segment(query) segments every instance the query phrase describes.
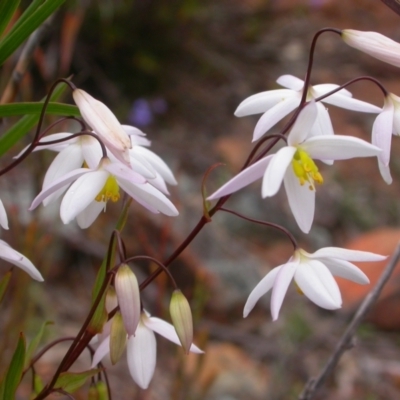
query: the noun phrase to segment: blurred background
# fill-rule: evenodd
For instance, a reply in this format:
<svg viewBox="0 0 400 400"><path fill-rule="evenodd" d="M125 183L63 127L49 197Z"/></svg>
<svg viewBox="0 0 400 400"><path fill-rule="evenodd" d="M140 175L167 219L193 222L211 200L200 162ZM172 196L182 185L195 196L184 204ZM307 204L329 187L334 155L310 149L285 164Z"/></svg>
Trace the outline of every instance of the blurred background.
<svg viewBox="0 0 400 400"><path fill-rule="evenodd" d="M72 75L74 83L108 105L121 121L142 128L152 142L152 149L171 165L179 184L171 189L171 198L181 213L176 219L150 215L139 205L133 205L123 237L130 255L146 254L164 260L184 238L202 215L201 181L207 168L218 162L225 163L210 174L207 184L209 194L238 172L251 149L252 132L259 116L237 118L232 115L240 101L253 94L277 88L276 79L285 73L304 78L311 40L316 31L327 26L376 31L400 42L400 18L380 1L290 0L86 0L68 2L50 21L16 90L1 102L41 100L55 79ZM204 356L189 357L164 339L159 337L157 369L149 390L141 391L130 378L124 357L117 366L106 363L115 399L287 400L297 398L308 379L320 371L358 305L371 288L341 283L344 301L343 309L336 312L321 311L291 286L277 322L270 321L269 295L264 296L247 319L242 318L243 306L250 291L271 268L287 261L293 248L283 235L220 212L170 269L191 303L195 319L196 343L207 352ZM0 322L0 371L5 367L21 330L32 336L44 320L55 321L46 331L46 341L76 334L88 311L92 286L121 206L112 203L89 230L81 231L74 223L64 226L59 219L57 205L30 212L26 210L41 187L44 174L54 155L49 152L33 153L28 160L1 180L0 191L10 218L10 229L0 237L30 258L46 277L43 285L32 282L17 270L3 304ZM323 246L339 246L391 254L400 236L399 180L400 176L399 140L393 139L391 166L394 183L388 187L380 177L375 158L336 162L334 167L321 168L326 183L318 188L315 222L309 235L302 234L293 220L284 191L269 200L260 199L260 181L234 195L226 206L248 216L278 223L291 230L304 248L310 252ZM355 348L346 353L335 372L316 398L350 400L398 399L400 395L400 270L396 272L389 286L362 328ZM336 34L324 34L318 42L311 83L343 83L362 74L376 77L391 91L400 96L399 70L347 47ZM370 139L374 116L328 107L336 133ZM144 306L153 314L169 320L168 307L172 287L162 274L143 294ZM42 358L36 369L43 377L50 376L68 347L60 344ZM349 88L355 97L382 106L382 94L370 83L358 83ZM15 55L0 71L0 89L4 93L19 55ZM141 282L155 266L145 263L133 266ZM363 267L374 283L385 263ZM1 162L5 165L33 136L28 136ZM89 358L84 354L73 368L78 371L89 366ZM0 133L5 131L15 120L1 120ZM57 131L76 131L78 127L67 123ZM21 11L29 4L21 1ZM85 399L84 391L75 398ZM68 94L62 101L71 102Z"/></svg>

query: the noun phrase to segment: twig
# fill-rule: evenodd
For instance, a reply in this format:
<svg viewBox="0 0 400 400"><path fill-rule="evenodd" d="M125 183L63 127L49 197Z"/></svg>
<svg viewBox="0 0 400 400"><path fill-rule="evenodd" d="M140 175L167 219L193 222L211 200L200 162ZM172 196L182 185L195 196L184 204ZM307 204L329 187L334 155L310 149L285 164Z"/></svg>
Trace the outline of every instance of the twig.
<svg viewBox="0 0 400 400"><path fill-rule="evenodd" d="M320 373L318 377L310 379L305 386L303 391L299 397L299 400L310 400L314 397L315 393L322 385L336 367L343 353L350 348L354 346L354 340L355 332L367 313L375 302L376 302L383 288L389 279L400 258L400 242L396 248L394 253L389 261L375 286L363 301L356 313L337 345L333 353Z"/></svg>
<svg viewBox="0 0 400 400"><path fill-rule="evenodd" d="M400 5L398 1L394 0L381 0L384 4L391 8L393 11L399 15L400 15Z"/></svg>

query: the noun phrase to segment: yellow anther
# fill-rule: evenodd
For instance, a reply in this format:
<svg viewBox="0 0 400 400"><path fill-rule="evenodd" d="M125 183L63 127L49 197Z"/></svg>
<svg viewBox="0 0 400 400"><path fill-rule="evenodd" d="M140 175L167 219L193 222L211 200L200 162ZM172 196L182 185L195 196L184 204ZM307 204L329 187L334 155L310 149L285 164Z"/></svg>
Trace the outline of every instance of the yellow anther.
<svg viewBox="0 0 400 400"><path fill-rule="evenodd" d="M120 196L119 191L119 187L115 177L110 175L101 191L98 194L95 199L95 200L99 202L101 201L105 202L109 200L113 202L115 202L119 200Z"/></svg>
<svg viewBox="0 0 400 400"><path fill-rule="evenodd" d="M307 152L300 148L299 147L293 157L292 164L293 169L295 176L299 179L300 185L304 185L307 181L309 184L309 190L315 190L314 182L321 184L323 183L323 178L314 162L308 154Z"/></svg>

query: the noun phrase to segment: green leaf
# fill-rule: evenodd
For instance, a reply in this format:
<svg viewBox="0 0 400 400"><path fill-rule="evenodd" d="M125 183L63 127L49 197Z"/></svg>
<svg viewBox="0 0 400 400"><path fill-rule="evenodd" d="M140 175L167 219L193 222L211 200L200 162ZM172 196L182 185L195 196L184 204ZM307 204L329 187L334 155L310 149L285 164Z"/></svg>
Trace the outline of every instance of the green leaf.
<svg viewBox="0 0 400 400"><path fill-rule="evenodd" d="M0 137L0 157L4 154L17 142L31 130L38 122L40 117L37 113L32 115L27 115L23 117L7 131ZM60 97L67 87L67 85L61 82L53 92L51 99L52 101L56 100Z"/></svg>
<svg viewBox="0 0 400 400"><path fill-rule="evenodd" d="M12 272L10 271L9 270L1 280L0 283L0 302L2 301L9 282L12 275Z"/></svg>
<svg viewBox="0 0 400 400"><path fill-rule="evenodd" d="M27 102L23 103L16 103L0 105L0 117L4 117L21 115L34 114L40 114L44 103L42 102ZM77 106L67 104L50 102L46 110L46 114L55 115L80 117L80 113Z"/></svg>
<svg viewBox="0 0 400 400"><path fill-rule="evenodd" d="M24 365L25 355L25 339L22 333L21 333L18 341L17 346L12 359L9 367L4 381L4 387L3 400L8 400L15 399L15 394L18 386L21 380Z"/></svg>
<svg viewBox="0 0 400 400"><path fill-rule="evenodd" d="M87 379L92 377L101 372L101 369L91 369L91 370L78 373L66 372L61 373L56 382L54 388L58 389L62 389L67 392L73 392L80 388L85 383Z"/></svg>
<svg viewBox="0 0 400 400"><path fill-rule="evenodd" d="M25 363L24 367L27 368L31 359L39 344L42 339L45 329L48 325L52 325L54 323L50 321L45 321L42 325L36 335L29 344L26 352L25 359Z"/></svg>
<svg viewBox="0 0 400 400"><path fill-rule="evenodd" d="M16 22L14 24L10 30L9 33L10 34L25 22L38 8L45 0L33 0Z"/></svg>
<svg viewBox="0 0 400 400"><path fill-rule="evenodd" d="M23 21L16 25L0 42L0 65L2 65L7 59L29 36L35 30L58 8L63 4L65 0L45 0L39 7L35 4L36 9L28 16L23 19Z"/></svg>
<svg viewBox="0 0 400 400"><path fill-rule="evenodd" d="M20 0L4 0L0 2L0 37L8 25L18 6L20 2Z"/></svg>

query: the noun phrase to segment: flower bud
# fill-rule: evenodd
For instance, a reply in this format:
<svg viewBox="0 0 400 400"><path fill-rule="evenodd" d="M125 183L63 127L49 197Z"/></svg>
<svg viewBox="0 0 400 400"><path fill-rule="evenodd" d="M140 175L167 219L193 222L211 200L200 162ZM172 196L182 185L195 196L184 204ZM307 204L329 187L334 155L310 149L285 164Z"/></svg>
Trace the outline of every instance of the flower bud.
<svg viewBox="0 0 400 400"><path fill-rule="evenodd" d="M103 381L98 381L96 384L96 388L98 392L98 399L101 400L109 400L108 391L106 383Z"/></svg>
<svg viewBox="0 0 400 400"><path fill-rule="evenodd" d="M111 323L110 342L110 358L113 365L115 365L118 361L122 355L125 349L127 336L122 317L121 313L117 312L113 318Z"/></svg>
<svg viewBox="0 0 400 400"><path fill-rule="evenodd" d="M75 89L72 94L75 102L83 118L87 123L106 145L113 154L121 161L129 163L129 155L127 155L126 150L131 148L132 146L129 136L124 130L112 111L104 104L91 96L86 92L80 89Z"/></svg>
<svg viewBox="0 0 400 400"><path fill-rule="evenodd" d="M170 313L173 324L181 344L186 354L188 354L193 341L193 326L192 315L189 303L186 298L179 289L178 289L173 292L170 304Z"/></svg>
<svg viewBox="0 0 400 400"><path fill-rule="evenodd" d="M350 46L366 53L374 57L397 67L400 67L400 44L385 36L376 32L367 32L349 29L344 29L341 34L343 40Z"/></svg>
<svg viewBox="0 0 400 400"><path fill-rule="evenodd" d="M0 201L0 226L4 229L9 229L8 224L8 220L7 216L6 211L3 204L1 200Z"/></svg>
<svg viewBox="0 0 400 400"><path fill-rule="evenodd" d="M124 264L117 271L114 284L122 317L126 331L129 337L134 335L140 318L140 292L136 276L132 271L128 265Z"/></svg>

